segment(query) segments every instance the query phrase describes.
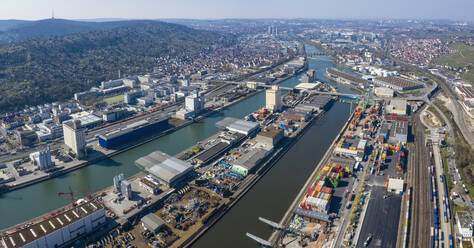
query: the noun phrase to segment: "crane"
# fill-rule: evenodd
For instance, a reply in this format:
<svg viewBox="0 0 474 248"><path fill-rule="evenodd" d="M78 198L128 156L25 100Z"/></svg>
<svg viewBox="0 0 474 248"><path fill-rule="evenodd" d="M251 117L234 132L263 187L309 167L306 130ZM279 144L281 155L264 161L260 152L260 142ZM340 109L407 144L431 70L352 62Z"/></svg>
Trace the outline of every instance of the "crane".
<svg viewBox="0 0 474 248"><path fill-rule="evenodd" d="M72 189L69 185L69 192L58 192L58 196L65 195L70 195L72 205L76 205L75 201L74 200L74 194L82 194L91 192L91 190L83 191L75 191L77 192L72 191Z"/></svg>

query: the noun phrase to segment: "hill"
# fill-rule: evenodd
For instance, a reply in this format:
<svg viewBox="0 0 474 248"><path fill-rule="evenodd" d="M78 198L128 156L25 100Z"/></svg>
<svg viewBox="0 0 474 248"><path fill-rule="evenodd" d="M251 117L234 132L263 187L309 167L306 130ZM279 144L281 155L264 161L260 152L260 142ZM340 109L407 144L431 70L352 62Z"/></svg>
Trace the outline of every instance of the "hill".
<svg viewBox="0 0 474 248"><path fill-rule="evenodd" d="M19 109L27 105L35 105L55 101L65 100L71 98L75 92L82 91L98 85L101 81L115 78L119 69L124 74L130 75L152 71L155 65L155 58L168 55L174 55L202 50L217 42L223 36L219 33L196 30L180 25L154 21L131 21L125 26L111 29L44 38L31 39L21 42L0 45L0 112Z"/></svg>
<svg viewBox="0 0 474 248"><path fill-rule="evenodd" d="M14 28L19 25L22 24L28 23L29 21L20 20L16 20L10 19L12 20L0 20L0 31L5 31Z"/></svg>
<svg viewBox="0 0 474 248"><path fill-rule="evenodd" d="M3 26L3 32L0 32L0 44L21 41L32 38L56 36L62 36L77 33L81 33L100 30L107 30L120 27L127 27L147 24L151 21L143 20L117 21L92 22L88 21L77 21L61 19L43 19L45 20L33 21L22 21L14 20L0 21L0 29L1 31Z"/></svg>

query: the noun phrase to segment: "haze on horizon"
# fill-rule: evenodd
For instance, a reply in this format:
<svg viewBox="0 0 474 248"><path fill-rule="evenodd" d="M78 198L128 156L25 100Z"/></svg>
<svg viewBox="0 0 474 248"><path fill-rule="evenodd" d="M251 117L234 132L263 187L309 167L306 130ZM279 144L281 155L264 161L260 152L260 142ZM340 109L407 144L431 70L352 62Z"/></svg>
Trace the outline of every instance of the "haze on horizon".
<svg viewBox="0 0 474 248"><path fill-rule="evenodd" d="M375 18L418 19L444 19L468 21L474 21L474 0L454 0L450 1L442 0L342 0L321 1L313 0L229 0L137 0L133 1L123 0L2 0L0 11L0 20L11 19L36 20L50 18L54 8L55 18L72 19L113 18L140 19L182 18L191 19L251 18L340 18L371 19Z"/></svg>

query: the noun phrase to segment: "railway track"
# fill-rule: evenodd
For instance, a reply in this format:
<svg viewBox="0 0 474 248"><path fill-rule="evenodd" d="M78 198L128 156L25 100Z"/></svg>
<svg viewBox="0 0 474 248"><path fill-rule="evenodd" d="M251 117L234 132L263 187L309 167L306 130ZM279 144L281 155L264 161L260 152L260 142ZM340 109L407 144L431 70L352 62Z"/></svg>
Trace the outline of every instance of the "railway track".
<svg viewBox="0 0 474 248"><path fill-rule="evenodd" d="M409 167L409 173L407 176L407 181L412 187L412 197L411 218L409 233L408 247L430 247L430 229L433 224L433 213L432 204L430 200L429 177L428 169L429 161L429 157L424 140L424 128L417 115L414 122L415 130L414 136L415 138L414 143L408 144L409 150L410 151L408 159Z"/></svg>

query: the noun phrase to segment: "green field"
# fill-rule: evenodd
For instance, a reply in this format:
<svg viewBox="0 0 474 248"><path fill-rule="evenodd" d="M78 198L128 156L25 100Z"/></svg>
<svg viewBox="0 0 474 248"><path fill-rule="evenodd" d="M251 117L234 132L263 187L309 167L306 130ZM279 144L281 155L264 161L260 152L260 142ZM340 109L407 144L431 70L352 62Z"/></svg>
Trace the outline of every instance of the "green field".
<svg viewBox="0 0 474 248"><path fill-rule="evenodd" d="M439 57L436 61L437 63L451 65L449 66L462 67L471 64L474 62L474 47L472 46L468 46L464 44L460 43L457 43L450 46L458 51L455 53Z"/></svg>
<svg viewBox="0 0 474 248"><path fill-rule="evenodd" d="M474 63L474 46L468 46L464 44L460 43L457 43L450 46L458 51L454 53L447 55L442 56L436 59L436 63L441 64L445 64L456 67L463 67L468 65ZM474 71L472 70L468 72L463 74L462 77L470 82L474 82Z"/></svg>
<svg viewBox="0 0 474 248"><path fill-rule="evenodd" d="M104 98L104 103L105 101L108 105L112 105L116 104L121 103L124 101L124 95L122 94L123 95L119 95L107 98Z"/></svg>

